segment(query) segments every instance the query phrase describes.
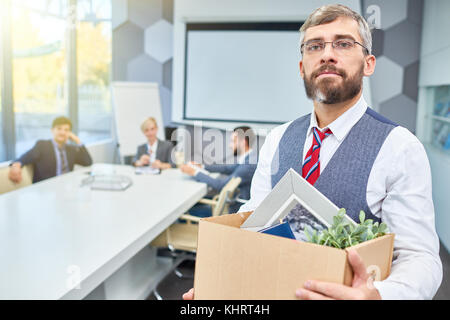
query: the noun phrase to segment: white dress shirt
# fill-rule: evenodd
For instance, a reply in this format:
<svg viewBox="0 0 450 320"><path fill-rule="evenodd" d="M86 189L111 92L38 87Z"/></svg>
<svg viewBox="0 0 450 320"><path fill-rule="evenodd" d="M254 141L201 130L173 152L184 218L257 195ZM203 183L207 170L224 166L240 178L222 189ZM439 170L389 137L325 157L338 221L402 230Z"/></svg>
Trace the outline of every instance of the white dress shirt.
<svg viewBox="0 0 450 320"><path fill-rule="evenodd" d="M149 153L150 159L150 164L154 162L156 159L156 153L158 145L158 140L157 140L152 144L154 145L147 144L147 152Z"/></svg>
<svg viewBox="0 0 450 320"><path fill-rule="evenodd" d="M442 266L439 255L439 241L435 228L435 223L430 166L424 147L416 136L403 127L397 126L389 133L376 158L369 176L366 195L367 203L372 213L381 219L395 235L393 262L390 276L386 280L373 283L383 299L432 299L441 284L442 278ZM260 152L258 164L251 185L251 199L240 208L239 212L253 211L272 189L271 180L271 162L282 136L291 122L275 128L268 134ZM323 132L329 128L334 133L322 141L320 153L320 168L322 172L351 129L366 112L367 104L362 95L357 103L325 128L318 128ZM312 144L312 127L318 127L315 112L311 113L311 122L303 148L303 160Z"/></svg>

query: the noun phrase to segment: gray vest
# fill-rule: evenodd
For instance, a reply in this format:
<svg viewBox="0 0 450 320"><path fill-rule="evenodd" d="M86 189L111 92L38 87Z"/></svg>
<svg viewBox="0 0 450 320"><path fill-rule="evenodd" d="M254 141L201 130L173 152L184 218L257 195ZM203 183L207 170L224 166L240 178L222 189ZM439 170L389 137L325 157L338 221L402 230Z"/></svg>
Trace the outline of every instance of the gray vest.
<svg viewBox="0 0 450 320"><path fill-rule="evenodd" d="M383 117L368 107L366 112L350 131L347 136L336 151L314 185L318 190L334 203L337 207L346 209L347 214L358 223L360 210L364 211L367 219L374 219L374 223L381 220L373 215L368 206L366 196L368 179L374 162L389 132L398 125ZM272 161L272 180L272 189L291 167L302 176L303 149L311 115L309 114L294 121L289 125L281 139L278 148ZM292 210L288 217L288 222L296 224L293 229L303 230L305 224L310 224L313 228L322 229L307 217L302 220L306 210L297 208Z"/></svg>

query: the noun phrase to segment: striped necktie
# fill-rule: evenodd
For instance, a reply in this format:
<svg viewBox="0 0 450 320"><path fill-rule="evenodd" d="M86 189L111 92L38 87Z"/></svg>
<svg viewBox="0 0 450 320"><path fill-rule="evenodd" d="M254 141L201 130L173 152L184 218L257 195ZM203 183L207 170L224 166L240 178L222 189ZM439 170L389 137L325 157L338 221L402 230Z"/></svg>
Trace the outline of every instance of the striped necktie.
<svg viewBox="0 0 450 320"><path fill-rule="evenodd" d="M320 150L323 140L327 137L332 133L330 129L324 132L319 131L315 126L313 129L313 142L311 147L305 157L302 168L302 175L310 184L314 185L320 174Z"/></svg>
<svg viewBox="0 0 450 320"><path fill-rule="evenodd" d="M58 146L59 153L61 164L61 172L62 174L70 172L69 171L68 164L67 165L66 157L64 155L64 151L65 151L63 147Z"/></svg>

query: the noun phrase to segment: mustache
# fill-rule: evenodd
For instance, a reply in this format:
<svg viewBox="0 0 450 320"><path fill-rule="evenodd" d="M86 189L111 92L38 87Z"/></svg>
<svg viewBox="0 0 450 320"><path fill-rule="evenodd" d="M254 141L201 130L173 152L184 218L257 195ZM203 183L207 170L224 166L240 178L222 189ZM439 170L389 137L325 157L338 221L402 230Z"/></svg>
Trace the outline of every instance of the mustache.
<svg viewBox="0 0 450 320"><path fill-rule="evenodd" d="M326 71L330 71L336 73L344 78L348 77L347 76L346 72L344 70L336 68L334 65L322 65L318 70L314 71L311 75L311 79L312 79L316 78L319 74Z"/></svg>

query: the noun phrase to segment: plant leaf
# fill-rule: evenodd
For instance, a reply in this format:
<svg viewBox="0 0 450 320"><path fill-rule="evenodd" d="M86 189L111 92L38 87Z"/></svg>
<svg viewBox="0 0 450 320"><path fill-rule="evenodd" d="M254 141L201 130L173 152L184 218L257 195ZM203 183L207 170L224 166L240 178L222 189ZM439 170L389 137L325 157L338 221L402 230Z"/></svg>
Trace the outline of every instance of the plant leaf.
<svg viewBox="0 0 450 320"><path fill-rule="evenodd" d="M308 226L306 226L304 230L304 233L308 240L308 242L312 242L312 237L310 233L310 230L307 230L311 228Z"/></svg>
<svg viewBox="0 0 450 320"><path fill-rule="evenodd" d="M378 232L386 233L388 230L387 225L385 223L381 223L378 229Z"/></svg>
<svg viewBox="0 0 450 320"><path fill-rule="evenodd" d="M359 215L360 223L364 223L365 219L365 212L361 210Z"/></svg>

